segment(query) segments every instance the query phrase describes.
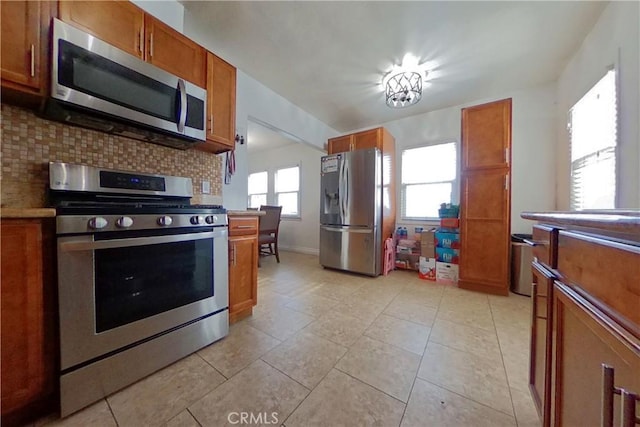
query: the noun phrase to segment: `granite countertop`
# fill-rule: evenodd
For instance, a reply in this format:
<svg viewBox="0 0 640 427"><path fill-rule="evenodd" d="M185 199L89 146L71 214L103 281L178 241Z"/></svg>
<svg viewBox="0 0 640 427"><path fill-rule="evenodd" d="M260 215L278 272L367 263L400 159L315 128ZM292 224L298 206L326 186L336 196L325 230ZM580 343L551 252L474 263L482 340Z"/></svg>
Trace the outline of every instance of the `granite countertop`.
<svg viewBox="0 0 640 427"><path fill-rule="evenodd" d="M263 211L253 210L228 210L227 213L228 216L263 216L267 213Z"/></svg>
<svg viewBox="0 0 640 427"><path fill-rule="evenodd" d="M521 212L521 218L547 223L585 227L591 227L625 232L640 233L640 210L630 210L632 209L618 210L598 210L576 211L552 212Z"/></svg>
<svg viewBox="0 0 640 427"><path fill-rule="evenodd" d="M0 208L0 218L41 218L56 217L56 210L52 208Z"/></svg>

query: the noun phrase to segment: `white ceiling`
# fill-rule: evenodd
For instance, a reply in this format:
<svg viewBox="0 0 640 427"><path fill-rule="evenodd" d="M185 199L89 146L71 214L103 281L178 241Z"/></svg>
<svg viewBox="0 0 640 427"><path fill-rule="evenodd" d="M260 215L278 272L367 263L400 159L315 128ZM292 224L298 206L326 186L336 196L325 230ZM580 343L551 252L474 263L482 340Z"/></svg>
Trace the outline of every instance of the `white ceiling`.
<svg viewBox="0 0 640 427"><path fill-rule="evenodd" d="M418 2L234 2L218 1L206 2L184 1L185 9L210 30L220 50L215 52L243 71L338 131L344 132L430 111L501 95L510 91L556 80L570 56L576 50L605 7L606 2L577 1L457 2L440 1ZM430 72L422 99L418 104L402 109L391 109L385 105L380 80L395 62L399 64L406 52L418 56Z"/></svg>

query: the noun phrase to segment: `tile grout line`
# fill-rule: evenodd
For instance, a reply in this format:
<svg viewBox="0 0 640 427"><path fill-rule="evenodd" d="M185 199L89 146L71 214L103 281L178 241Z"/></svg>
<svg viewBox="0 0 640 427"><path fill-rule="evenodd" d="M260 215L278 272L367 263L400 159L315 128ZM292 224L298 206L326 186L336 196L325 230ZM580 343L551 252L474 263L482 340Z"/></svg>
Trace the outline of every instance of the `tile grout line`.
<svg viewBox="0 0 640 427"><path fill-rule="evenodd" d="M514 402L508 375L506 369L503 352L503 347L501 343L500 339L497 333L497 329L493 312L493 307L490 301L489 302L490 312L494 326L500 352L500 357L502 362L504 374L507 381L507 385L510 399L511 399L511 404L514 418L516 423L516 427L519 425L518 421Z"/></svg>
<svg viewBox="0 0 640 427"><path fill-rule="evenodd" d="M417 379L419 378L418 375L423 362L424 357L426 353L433 329L433 323L430 328L429 332L422 356L421 356L419 365L410 390L408 399L400 421L399 427L401 426L405 418L406 413ZM436 309L436 313L435 313L433 322L434 324L438 313L440 309L440 303L441 305L443 295L440 295L440 301Z"/></svg>
<svg viewBox="0 0 640 427"><path fill-rule="evenodd" d="M190 410L188 406L186 409L185 409L196 422L199 427L202 427L202 424L200 422Z"/></svg>

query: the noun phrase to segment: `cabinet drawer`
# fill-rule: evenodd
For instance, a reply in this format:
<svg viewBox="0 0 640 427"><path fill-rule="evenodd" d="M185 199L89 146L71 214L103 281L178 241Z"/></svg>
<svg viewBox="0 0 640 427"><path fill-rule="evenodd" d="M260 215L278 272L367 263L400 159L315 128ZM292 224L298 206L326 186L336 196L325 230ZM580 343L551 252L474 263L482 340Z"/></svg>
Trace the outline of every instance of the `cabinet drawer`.
<svg viewBox="0 0 640 427"><path fill-rule="evenodd" d="M258 228L259 224L257 216L245 217L241 217L229 216L229 236L248 235L258 234Z"/></svg>
<svg viewBox="0 0 640 427"><path fill-rule="evenodd" d="M557 252L556 254L557 229L550 227L539 225L534 225L532 234L533 252L533 256L539 262L551 268L557 268Z"/></svg>
<svg viewBox="0 0 640 427"><path fill-rule="evenodd" d="M640 295L638 281L640 274L640 247L574 232L560 231L558 239L558 270L563 282L575 287L583 295L588 294L588 299L640 338L640 332L637 325L640 325Z"/></svg>

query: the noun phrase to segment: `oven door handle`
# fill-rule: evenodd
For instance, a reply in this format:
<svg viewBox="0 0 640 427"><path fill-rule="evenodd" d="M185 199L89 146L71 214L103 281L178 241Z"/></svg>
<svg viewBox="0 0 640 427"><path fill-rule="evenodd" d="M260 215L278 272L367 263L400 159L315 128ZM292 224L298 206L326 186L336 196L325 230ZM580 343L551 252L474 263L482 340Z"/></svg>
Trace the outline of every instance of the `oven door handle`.
<svg viewBox="0 0 640 427"><path fill-rule="evenodd" d="M188 241L209 239L226 236L227 228L210 232L158 236L118 239L98 241L74 241L63 242L59 244L60 250L64 252L84 251L127 247L142 246L155 244L172 243Z"/></svg>

